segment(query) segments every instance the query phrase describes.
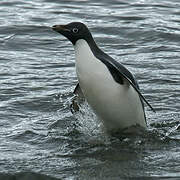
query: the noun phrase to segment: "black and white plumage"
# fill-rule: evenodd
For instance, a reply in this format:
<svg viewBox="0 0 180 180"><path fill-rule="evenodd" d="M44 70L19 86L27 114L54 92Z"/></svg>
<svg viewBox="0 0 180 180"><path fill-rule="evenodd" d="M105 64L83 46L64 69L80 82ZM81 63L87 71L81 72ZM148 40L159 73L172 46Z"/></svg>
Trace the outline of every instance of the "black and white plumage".
<svg viewBox="0 0 180 180"><path fill-rule="evenodd" d="M146 100L140 92L139 87L137 82L131 73L121 64L117 62L111 57L102 51L96 44L87 26L82 23L78 22L74 22L66 25L55 25L51 28L55 31L63 35L73 43L75 51L76 63L76 71L79 83L76 88L81 89L84 96L89 104L97 115L102 121L107 131L112 131L126 128L137 125L145 128L147 127L143 101L154 111L150 104Z"/></svg>

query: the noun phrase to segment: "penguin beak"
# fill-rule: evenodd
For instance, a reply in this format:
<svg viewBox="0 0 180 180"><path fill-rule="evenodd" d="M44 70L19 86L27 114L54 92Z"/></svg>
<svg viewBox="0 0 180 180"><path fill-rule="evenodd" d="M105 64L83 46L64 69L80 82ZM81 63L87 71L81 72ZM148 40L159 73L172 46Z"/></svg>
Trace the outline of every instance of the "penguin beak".
<svg viewBox="0 0 180 180"><path fill-rule="evenodd" d="M76 40L76 38L75 40L72 32L69 26L68 28L68 25L54 25L53 27L52 25L52 30L53 30L59 33L65 37L73 43L73 46L75 44Z"/></svg>
<svg viewBox="0 0 180 180"><path fill-rule="evenodd" d="M67 26L63 25L55 25L51 27L53 28L52 29L57 32L61 33L66 32L70 32L70 30L65 27Z"/></svg>

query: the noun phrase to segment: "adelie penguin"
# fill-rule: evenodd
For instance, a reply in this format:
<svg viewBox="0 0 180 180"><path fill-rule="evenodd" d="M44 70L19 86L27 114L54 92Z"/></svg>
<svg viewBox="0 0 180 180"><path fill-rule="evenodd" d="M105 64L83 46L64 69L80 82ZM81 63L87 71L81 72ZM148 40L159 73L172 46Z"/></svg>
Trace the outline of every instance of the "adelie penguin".
<svg viewBox="0 0 180 180"><path fill-rule="evenodd" d="M76 62L75 62L77 77L79 82L75 89L75 93L78 93L84 96L88 103L99 118L103 122L105 129L109 132L120 130L134 126L139 126L145 128L147 127L145 112L144 107L144 102L154 111L152 107L146 100L140 92L139 87L137 82L131 73L121 64L116 61L111 57L100 49L95 42L90 31L89 30L86 25L80 22L73 22L66 25L55 25L51 28L55 31L61 34L71 41L74 47L75 52L75 56Z"/></svg>

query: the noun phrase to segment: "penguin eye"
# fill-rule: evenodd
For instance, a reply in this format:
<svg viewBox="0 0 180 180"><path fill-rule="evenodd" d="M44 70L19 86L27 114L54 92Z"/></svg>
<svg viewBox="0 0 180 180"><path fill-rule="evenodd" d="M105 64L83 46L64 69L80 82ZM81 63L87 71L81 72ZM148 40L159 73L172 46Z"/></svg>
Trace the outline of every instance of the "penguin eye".
<svg viewBox="0 0 180 180"><path fill-rule="evenodd" d="M77 28L73 28L72 31L73 33L77 33L79 30Z"/></svg>

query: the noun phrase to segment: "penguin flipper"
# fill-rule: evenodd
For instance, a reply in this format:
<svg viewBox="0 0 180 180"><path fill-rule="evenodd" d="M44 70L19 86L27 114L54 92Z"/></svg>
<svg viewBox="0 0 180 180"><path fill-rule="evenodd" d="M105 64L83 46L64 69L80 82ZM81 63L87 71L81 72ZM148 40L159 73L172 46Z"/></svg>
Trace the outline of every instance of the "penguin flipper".
<svg viewBox="0 0 180 180"><path fill-rule="evenodd" d="M79 111L79 107L85 100L85 98L80 86L78 82L73 92L74 96L71 101L71 105L70 106L71 112L74 113L78 111Z"/></svg>
<svg viewBox="0 0 180 180"><path fill-rule="evenodd" d="M145 98L141 93L137 82L133 76L128 69L127 69L120 63L116 61L111 57L104 53L102 57L102 55L97 55L97 58L101 60L107 67L111 73L114 79L117 83L123 84L123 78L127 80L129 84L133 87L140 97L142 103L143 109L144 107L143 101L148 105L153 112L157 112L155 110Z"/></svg>

